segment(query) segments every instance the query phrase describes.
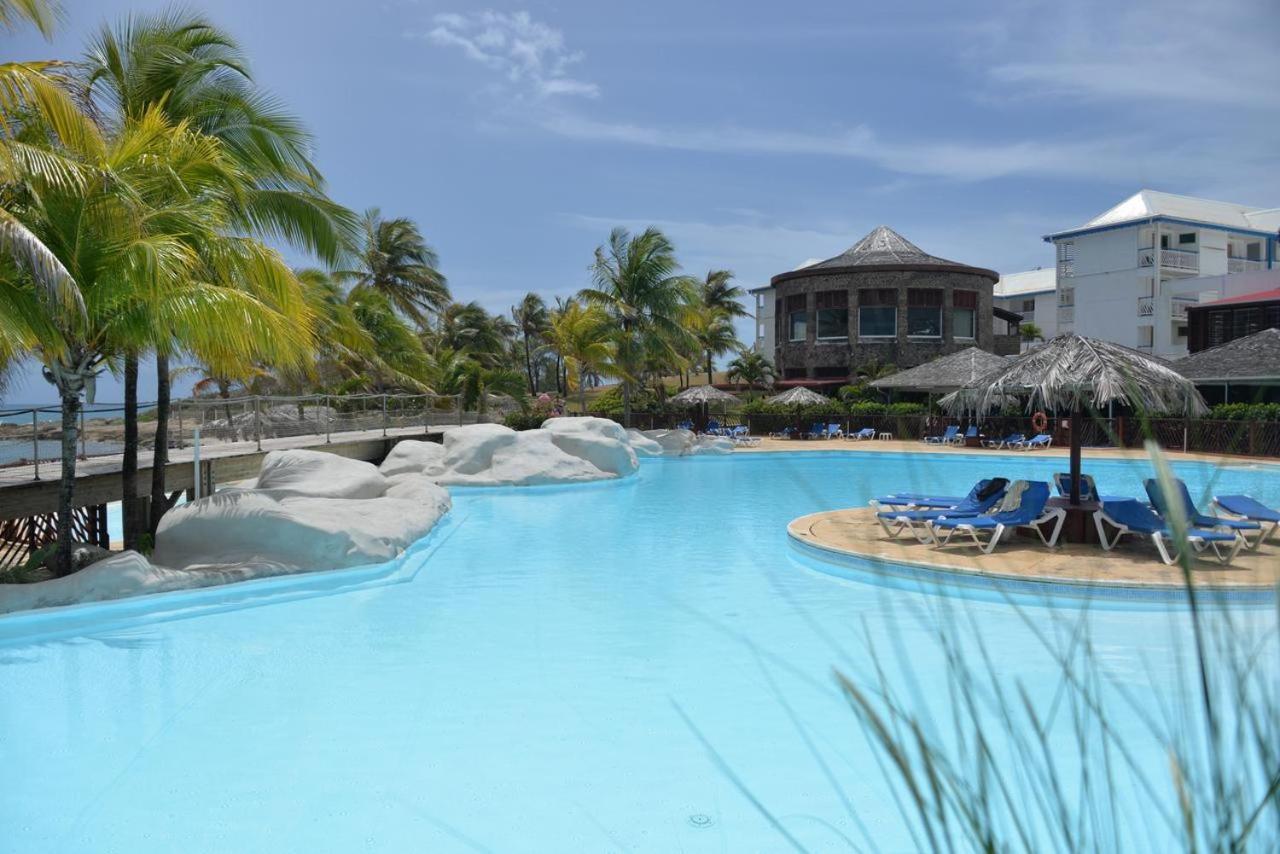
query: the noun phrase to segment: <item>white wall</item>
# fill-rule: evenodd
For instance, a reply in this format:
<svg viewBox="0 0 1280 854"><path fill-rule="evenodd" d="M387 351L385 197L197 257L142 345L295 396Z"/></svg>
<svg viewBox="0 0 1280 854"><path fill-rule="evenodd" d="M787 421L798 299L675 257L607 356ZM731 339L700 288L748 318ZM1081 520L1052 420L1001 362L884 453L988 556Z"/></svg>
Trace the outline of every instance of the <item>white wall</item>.
<svg viewBox="0 0 1280 854"><path fill-rule="evenodd" d="M754 348L765 356L772 362L775 356L775 306L776 290L769 288L763 291L751 294L755 301L755 313Z"/></svg>

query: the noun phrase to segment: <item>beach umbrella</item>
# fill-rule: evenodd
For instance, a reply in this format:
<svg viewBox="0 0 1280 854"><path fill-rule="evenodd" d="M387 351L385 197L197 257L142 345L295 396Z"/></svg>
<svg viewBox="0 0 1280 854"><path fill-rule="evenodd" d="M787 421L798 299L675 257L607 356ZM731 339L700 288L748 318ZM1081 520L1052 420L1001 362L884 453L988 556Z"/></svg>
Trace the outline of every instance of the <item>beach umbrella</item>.
<svg viewBox="0 0 1280 854"><path fill-rule="evenodd" d="M801 406L831 403L830 399L800 385L785 392L766 398L766 403Z"/></svg>
<svg viewBox="0 0 1280 854"><path fill-rule="evenodd" d="M1056 337L1045 344L1015 358L939 401L945 410L955 413L970 409L980 412L992 411L1011 395L1027 400L1027 412L1045 409L1071 413L1071 505L1078 505L1080 492L1081 417L1087 408L1097 410L1116 402L1147 413L1174 413L1186 417L1202 415L1209 411L1193 382L1162 361L1132 349L1106 341L1070 334Z"/></svg>
<svg viewBox="0 0 1280 854"><path fill-rule="evenodd" d="M727 392L718 389L710 385L701 385L688 388L671 397L669 403L685 406L704 405L715 403L729 404L738 402L738 398Z"/></svg>

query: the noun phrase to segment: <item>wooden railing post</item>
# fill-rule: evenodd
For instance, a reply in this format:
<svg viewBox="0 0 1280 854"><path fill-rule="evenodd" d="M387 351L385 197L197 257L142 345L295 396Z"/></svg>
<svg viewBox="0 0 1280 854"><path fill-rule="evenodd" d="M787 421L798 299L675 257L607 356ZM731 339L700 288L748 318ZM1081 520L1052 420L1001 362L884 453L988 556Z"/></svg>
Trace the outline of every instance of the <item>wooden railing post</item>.
<svg viewBox="0 0 1280 854"><path fill-rule="evenodd" d="M33 408L32 413L33 439L33 448L34 480L40 480L39 465L39 455L38 416L38 411Z"/></svg>

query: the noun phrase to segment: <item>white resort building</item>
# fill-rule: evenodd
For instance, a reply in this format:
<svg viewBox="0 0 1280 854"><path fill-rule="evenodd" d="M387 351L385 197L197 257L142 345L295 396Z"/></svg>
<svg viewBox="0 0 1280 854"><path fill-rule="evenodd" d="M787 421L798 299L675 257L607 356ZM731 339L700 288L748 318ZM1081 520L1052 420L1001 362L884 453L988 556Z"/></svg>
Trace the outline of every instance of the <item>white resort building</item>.
<svg viewBox="0 0 1280 854"><path fill-rule="evenodd" d="M1081 226L1044 236L1055 247L1055 308L1050 319L1044 295L1037 292L1034 319L1046 337L1071 332L1108 340L1168 358L1187 354L1187 305L1260 290L1275 280L1277 230L1280 226L1280 208L1265 209L1144 189ZM1031 297L1021 296L1025 308ZM1007 277L1014 280L1030 274Z"/></svg>

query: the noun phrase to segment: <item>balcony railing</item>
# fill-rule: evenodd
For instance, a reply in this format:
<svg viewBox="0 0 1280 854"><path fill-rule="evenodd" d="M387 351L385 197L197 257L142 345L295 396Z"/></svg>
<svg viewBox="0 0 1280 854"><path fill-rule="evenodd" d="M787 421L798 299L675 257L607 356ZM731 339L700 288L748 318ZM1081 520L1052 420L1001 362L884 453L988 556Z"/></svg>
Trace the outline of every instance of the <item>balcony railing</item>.
<svg viewBox="0 0 1280 854"><path fill-rule="evenodd" d="M1233 273L1266 270L1266 265L1265 261L1233 257L1228 257L1228 272Z"/></svg>
<svg viewBox="0 0 1280 854"><path fill-rule="evenodd" d="M1190 250L1183 250L1162 248L1158 250L1153 247L1139 248L1138 257L1138 267L1154 267L1157 251L1159 255L1160 268L1186 272L1198 272L1199 268L1198 252Z"/></svg>
<svg viewBox="0 0 1280 854"><path fill-rule="evenodd" d="M1059 326L1067 324L1073 324L1074 320L1074 305L1070 306L1059 306L1057 310L1057 321Z"/></svg>
<svg viewBox="0 0 1280 854"><path fill-rule="evenodd" d="M1154 315L1154 297L1139 297L1137 301L1137 313L1139 317L1150 317Z"/></svg>
<svg viewBox="0 0 1280 854"><path fill-rule="evenodd" d="M1175 296L1171 298L1171 315L1174 320L1187 320L1187 307L1198 304L1198 299L1194 297L1183 297Z"/></svg>

